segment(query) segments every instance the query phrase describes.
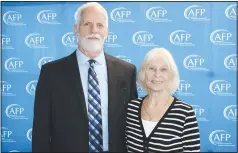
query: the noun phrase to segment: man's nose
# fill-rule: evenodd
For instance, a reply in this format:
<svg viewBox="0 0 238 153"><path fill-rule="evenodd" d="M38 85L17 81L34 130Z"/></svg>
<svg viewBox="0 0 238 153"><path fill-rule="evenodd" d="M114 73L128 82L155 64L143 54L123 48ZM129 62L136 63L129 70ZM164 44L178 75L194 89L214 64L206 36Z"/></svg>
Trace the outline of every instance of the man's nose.
<svg viewBox="0 0 238 153"><path fill-rule="evenodd" d="M94 23L91 28L91 31L93 34L98 33L98 29L96 25Z"/></svg>

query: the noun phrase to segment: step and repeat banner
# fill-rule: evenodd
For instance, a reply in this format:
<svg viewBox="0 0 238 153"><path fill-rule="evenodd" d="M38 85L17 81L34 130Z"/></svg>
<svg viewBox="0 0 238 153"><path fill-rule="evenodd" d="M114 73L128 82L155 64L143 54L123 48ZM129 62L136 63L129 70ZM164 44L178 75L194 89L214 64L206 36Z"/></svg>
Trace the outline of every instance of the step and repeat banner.
<svg viewBox="0 0 238 153"><path fill-rule="evenodd" d="M196 114L201 134L201 152L237 152L237 135L236 131L237 119L237 106L236 102L237 94L236 86L237 58L237 2L99 2L105 7L108 12L109 20L109 34L105 44L105 52L131 63L135 64L138 70L146 53L154 47L163 47L169 50L173 55L178 66L180 74L180 84L175 94L180 99L187 103L192 105ZM73 33L74 17L75 11L85 2L2 2L2 41L1 45L2 55L2 78L1 82L2 100L2 122L1 131L2 151L7 152L31 152L31 146L34 96L41 66L46 63L61 58L70 54L77 48L77 39ZM140 97L145 95L138 84L137 89Z"/></svg>

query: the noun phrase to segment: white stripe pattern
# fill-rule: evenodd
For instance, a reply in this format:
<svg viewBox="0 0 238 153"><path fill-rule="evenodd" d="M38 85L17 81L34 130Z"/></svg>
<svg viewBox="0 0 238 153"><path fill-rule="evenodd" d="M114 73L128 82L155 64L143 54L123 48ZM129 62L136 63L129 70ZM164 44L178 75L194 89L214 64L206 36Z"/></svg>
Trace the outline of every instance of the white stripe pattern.
<svg viewBox="0 0 238 153"><path fill-rule="evenodd" d="M139 132L143 132L141 130L133 128L133 127L128 126L127 128L129 128L133 130L135 130Z"/></svg>
<svg viewBox="0 0 238 153"><path fill-rule="evenodd" d="M139 122L138 120L130 118L131 117L128 117L126 118L132 121Z"/></svg>
<svg viewBox="0 0 238 153"><path fill-rule="evenodd" d="M184 127L176 124L171 123L167 123L163 122L160 124L169 125L176 126L177 127L182 128Z"/></svg>
<svg viewBox="0 0 238 153"><path fill-rule="evenodd" d="M177 133L181 134L182 132L174 129L168 128L166 128L158 127L158 129L164 130L177 132Z"/></svg>
<svg viewBox="0 0 238 153"><path fill-rule="evenodd" d="M168 115L181 116L185 118L186 116L182 114L176 113L168 113Z"/></svg>
<svg viewBox="0 0 238 153"><path fill-rule="evenodd" d="M151 137L151 139L159 140L164 141L171 141L179 139L182 139L180 137L176 137L169 139L165 139L157 137Z"/></svg>
<svg viewBox="0 0 238 153"><path fill-rule="evenodd" d="M135 117L137 117L135 114L127 113L129 115Z"/></svg>
<svg viewBox="0 0 238 153"><path fill-rule="evenodd" d="M171 120L178 121L184 123L186 121L175 118L163 118L167 120Z"/></svg>
<svg viewBox="0 0 238 153"><path fill-rule="evenodd" d="M177 152L195 152L200 151L200 135L198 125L194 111L191 105L185 103L181 101L176 98L175 99L165 114L160 120L147 138L144 131L144 127L142 124L142 119L140 118L141 110L140 110L142 102L145 97L144 98L133 100L131 100L128 104L126 120L126 135L127 141L126 141L128 152L156 152L154 151L166 152L170 151Z"/></svg>
<svg viewBox="0 0 238 153"><path fill-rule="evenodd" d="M128 104L129 105L137 108L140 107L132 104Z"/></svg>

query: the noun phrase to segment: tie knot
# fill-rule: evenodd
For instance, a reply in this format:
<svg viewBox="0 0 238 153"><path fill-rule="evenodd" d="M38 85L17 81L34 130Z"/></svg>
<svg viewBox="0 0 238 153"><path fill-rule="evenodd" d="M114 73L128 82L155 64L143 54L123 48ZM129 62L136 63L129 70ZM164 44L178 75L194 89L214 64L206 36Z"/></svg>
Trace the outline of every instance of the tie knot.
<svg viewBox="0 0 238 153"><path fill-rule="evenodd" d="M90 65L90 66L94 66L91 64L95 64L96 61L93 59L92 59L88 60L88 61Z"/></svg>

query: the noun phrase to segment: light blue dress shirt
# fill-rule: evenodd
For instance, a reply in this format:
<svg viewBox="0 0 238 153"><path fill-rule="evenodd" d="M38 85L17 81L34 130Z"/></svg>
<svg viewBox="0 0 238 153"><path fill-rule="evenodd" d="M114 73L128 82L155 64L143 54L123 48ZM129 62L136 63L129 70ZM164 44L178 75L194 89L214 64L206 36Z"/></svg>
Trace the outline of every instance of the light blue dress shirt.
<svg viewBox="0 0 238 153"><path fill-rule="evenodd" d="M95 72L96 72L99 83L100 92L101 100L101 106L102 120L102 124L103 132L102 130L103 136L103 149L104 151L108 151L108 88L107 69L106 62L104 53L103 51L95 58L94 59L96 62L94 66ZM80 73L81 79L82 84L85 98L85 101L87 109L88 111L88 74L89 64L88 60L90 60L90 58L85 55L78 49L77 48L76 54L77 56L77 60Z"/></svg>

